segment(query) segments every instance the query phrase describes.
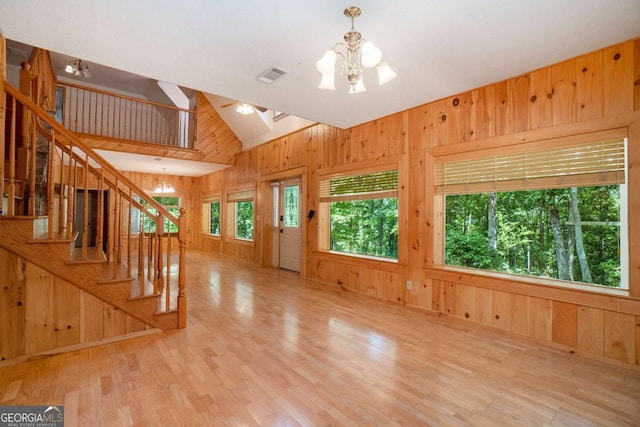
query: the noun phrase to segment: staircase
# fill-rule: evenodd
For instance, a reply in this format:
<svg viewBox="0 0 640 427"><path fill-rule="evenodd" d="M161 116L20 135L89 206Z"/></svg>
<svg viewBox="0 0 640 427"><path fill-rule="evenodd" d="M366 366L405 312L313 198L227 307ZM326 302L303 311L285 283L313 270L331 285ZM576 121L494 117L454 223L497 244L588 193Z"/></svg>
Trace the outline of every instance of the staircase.
<svg viewBox="0 0 640 427"><path fill-rule="evenodd" d="M175 217L72 133L60 125L45 111L5 81L2 96L7 100L4 132L0 132L2 140L0 194L3 200L0 216L0 247L15 254L148 325L166 330L186 327L185 265L186 219L183 208L179 217ZM154 232L148 232L143 225L145 218L155 223ZM174 223L179 232L165 232L167 223ZM98 205L92 208L91 200Z"/></svg>

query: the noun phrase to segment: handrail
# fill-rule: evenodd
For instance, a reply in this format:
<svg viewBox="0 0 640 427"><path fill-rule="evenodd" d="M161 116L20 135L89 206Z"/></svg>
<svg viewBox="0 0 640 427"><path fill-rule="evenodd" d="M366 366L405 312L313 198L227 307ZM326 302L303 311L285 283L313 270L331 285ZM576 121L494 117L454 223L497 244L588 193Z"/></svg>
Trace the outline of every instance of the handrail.
<svg viewBox="0 0 640 427"><path fill-rule="evenodd" d="M124 95L117 94L99 89L89 87L67 82L58 81L58 86L66 86L73 87L79 89L104 94L102 95L113 96L132 101L146 104L178 111L180 111L194 114L196 112L193 110L167 105L151 101Z"/></svg>
<svg viewBox="0 0 640 427"><path fill-rule="evenodd" d="M29 108L29 110L50 126L59 134L70 140L74 145L86 152L91 154L91 158L103 168L111 173L126 185L132 188L137 193L141 195L148 194L144 190L135 184L92 149L79 138L58 123L27 97L12 86L5 80L5 91L21 103ZM148 202L160 213L178 226L178 218L176 217L151 197L149 197Z"/></svg>
<svg viewBox="0 0 640 427"><path fill-rule="evenodd" d="M189 149L194 148L196 131L195 111L119 94L65 82L58 82L57 85L65 90L61 105L63 125L76 134L92 138L96 137L107 140L119 140Z"/></svg>

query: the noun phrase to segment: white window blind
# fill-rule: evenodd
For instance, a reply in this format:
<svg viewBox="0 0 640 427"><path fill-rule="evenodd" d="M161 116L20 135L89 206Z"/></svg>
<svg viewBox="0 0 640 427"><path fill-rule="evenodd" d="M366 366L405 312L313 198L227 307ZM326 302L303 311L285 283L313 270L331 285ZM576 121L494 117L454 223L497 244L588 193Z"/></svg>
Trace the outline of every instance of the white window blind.
<svg viewBox="0 0 640 427"><path fill-rule="evenodd" d="M364 200L369 199L392 198L398 196L398 170L391 170L361 175L356 175L323 179L320 184L320 202L335 202L349 200Z"/></svg>
<svg viewBox="0 0 640 427"><path fill-rule="evenodd" d="M436 164L436 194L460 194L484 192L526 190L601 185L622 184L625 180L625 138L616 139L548 149Z"/></svg>
<svg viewBox="0 0 640 427"><path fill-rule="evenodd" d="M254 194L254 190L244 190L240 191L230 192L227 195L227 202L240 202L253 201Z"/></svg>

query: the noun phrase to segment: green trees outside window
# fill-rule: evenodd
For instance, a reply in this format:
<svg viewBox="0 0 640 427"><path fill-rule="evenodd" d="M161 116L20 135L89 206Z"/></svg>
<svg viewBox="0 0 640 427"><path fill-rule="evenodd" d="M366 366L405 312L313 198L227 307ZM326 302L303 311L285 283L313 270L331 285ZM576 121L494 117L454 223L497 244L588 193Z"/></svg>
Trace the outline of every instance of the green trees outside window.
<svg viewBox="0 0 640 427"><path fill-rule="evenodd" d="M478 268L495 271L558 279L616 287L621 287L621 229L620 206L621 194L620 185L605 185L601 186L560 188L556 189L453 195L446 195L446 239L445 264Z"/></svg>
<svg viewBox="0 0 640 427"><path fill-rule="evenodd" d="M173 215L176 217L180 216L179 210L180 202L179 197L175 197L153 196L153 199L165 208ZM154 221L144 214L143 219L143 228L145 233L156 233L156 226ZM178 226L164 217L164 232L178 232ZM157 215L157 210L151 206L148 211L154 215ZM145 200L141 200L142 204L146 204Z"/></svg>
<svg viewBox="0 0 640 427"><path fill-rule="evenodd" d="M208 201L205 201L202 206L202 233L215 236L220 236L221 228L221 204L219 200L212 200Z"/></svg>
<svg viewBox="0 0 640 427"><path fill-rule="evenodd" d="M236 203L235 237L242 239L253 240L253 201L241 201Z"/></svg>

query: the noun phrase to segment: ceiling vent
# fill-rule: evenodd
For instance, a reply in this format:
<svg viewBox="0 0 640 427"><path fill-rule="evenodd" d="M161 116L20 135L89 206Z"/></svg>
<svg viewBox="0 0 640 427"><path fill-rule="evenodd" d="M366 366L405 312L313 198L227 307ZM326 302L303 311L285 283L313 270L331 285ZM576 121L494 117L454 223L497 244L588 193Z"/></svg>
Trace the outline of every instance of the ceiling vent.
<svg viewBox="0 0 640 427"><path fill-rule="evenodd" d="M272 66L266 70L255 78L264 83L269 84L273 83L273 82L286 74L284 70L275 66Z"/></svg>

